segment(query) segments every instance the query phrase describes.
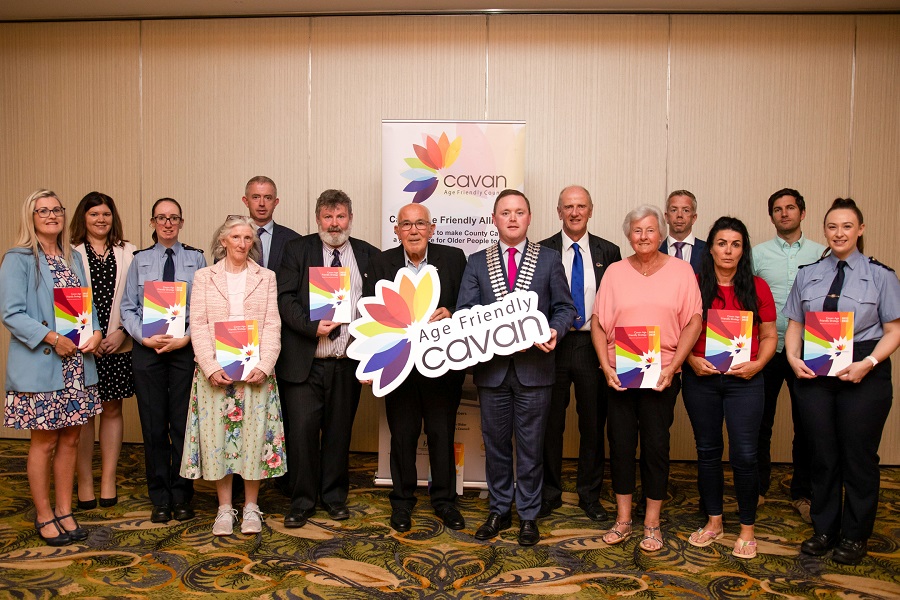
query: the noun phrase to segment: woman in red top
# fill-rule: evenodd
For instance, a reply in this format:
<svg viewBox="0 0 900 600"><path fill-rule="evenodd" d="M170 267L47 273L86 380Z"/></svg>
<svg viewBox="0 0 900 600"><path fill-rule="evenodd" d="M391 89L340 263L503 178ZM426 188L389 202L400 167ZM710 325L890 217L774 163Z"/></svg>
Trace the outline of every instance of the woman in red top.
<svg viewBox="0 0 900 600"><path fill-rule="evenodd" d="M762 369L774 354L777 338L775 304L770 290L763 278L753 277L750 240L746 227L739 219L721 216L713 225L707 239L708 254L704 254L698 276L703 306L703 331L688 358L683 377L683 399L693 428L698 457L698 481L701 503L708 515L708 523L690 536L689 543L698 547L708 546L723 533L723 497L724 479L722 465L724 445L722 425L724 419L729 439L729 454L739 511L741 530L732 554L746 560L757 556L754 529L759 487L757 460L758 435L764 407L764 391ZM752 335L733 340L733 331L740 331L739 315L710 314L710 310L746 311L752 314Z"/></svg>

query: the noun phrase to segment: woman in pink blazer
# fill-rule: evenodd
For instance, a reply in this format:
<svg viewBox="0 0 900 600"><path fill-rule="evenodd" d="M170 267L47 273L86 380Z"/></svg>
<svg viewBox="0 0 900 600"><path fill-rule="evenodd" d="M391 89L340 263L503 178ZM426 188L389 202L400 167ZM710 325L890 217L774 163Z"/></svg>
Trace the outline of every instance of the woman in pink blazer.
<svg viewBox="0 0 900 600"><path fill-rule="evenodd" d="M239 473L245 481L245 501L241 532L247 534L261 532L262 514L257 504L260 481L286 473L282 418L274 368L281 346L281 322L278 311L275 273L257 265L259 241L248 217L231 215L217 231L212 244L213 265L195 272L190 306L192 339L196 363L181 471L182 477L215 481L220 508L212 530L215 535L232 535L237 512L232 506L232 476Z"/></svg>
<svg viewBox="0 0 900 600"><path fill-rule="evenodd" d="M134 381L131 356L132 340L121 325L120 308L126 278L136 247L125 240L122 223L114 201L110 196L94 191L85 195L75 210L70 226L70 239L81 258L87 280L84 285L92 288L93 303L102 329L103 339L96 353L100 394L103 401L99 435L101 456L100 507L112 507L118 502L116 482L117 464L121 450L124 425L122 410L123 399L134 396ZM95 434L95 419L91 416L83 427L80 437L77 460L78 509L87 510L97 507L92 469Z"/></svg>

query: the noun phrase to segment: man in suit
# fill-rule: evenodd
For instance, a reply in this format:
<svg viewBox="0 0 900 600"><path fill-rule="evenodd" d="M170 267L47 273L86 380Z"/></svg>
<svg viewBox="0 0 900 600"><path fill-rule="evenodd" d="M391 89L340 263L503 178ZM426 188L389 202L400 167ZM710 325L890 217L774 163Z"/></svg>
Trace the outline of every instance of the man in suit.
<svg viewBox="0 0 900 600"><path fill-rule="evenodd" d="M621 259L620 249L615 244L587 232L588 222L592 215L593 207L591 196L585 188L575 185L563 188L558 199L557 213L562 223L562 231L540 242L541 246L550 248L560 253L577 313L572 329L556 346L556 382L553 388L543 452L544 470L542 501L539 517L546 517L562 505L562 451L567 407L570 401L570 386L574 384L580 437L576 486L580 507L590 519L597 521L607 520L607 514L599 502L603 479L605 455L604 432L607 410L607 390L591 340L590 327L595 296L605 269L610 264Z"/></svg>
<svg viewBox="0 0 900 600"><path fill-rule="evenodd" d="M275 223L273 219L274 211L280 200L277 196L277 189L273 180L265 176L257 176L250 179L245 186L245 193L241 200L249 210L250 216L257 228L257 233L261 243L261 252L260 265L277 273L282 259L284 246L290 241L301 236L290 228Z"/></svg>
<svg viewBox="0 0 900 600"><path fill-rule="evenodd" d="M676 190L669 194L666 204L665 219L669 229L669 234L660 247L660 251L674 257L689 261L695 273L699 273L701 263L703 255L707 250L705 240L696 238L692 232L692 227L697 218L697 201L695 195L687 190Z"/></svg>
<svg viewBox="0 0 900 600"><path fill-rule="evenodd" d="M559 253L528 241L527 232L531 219L530 203L520 191L506 189L499 194L494 204L492 219L500 238L499 242L470 256L464 273L457 305L458 309L491 304L513 290L534 291L538 297L538 309L546 315L551 330L549 340L509 356L497 356L474 367L474 381L479 390L483 436L486 454L486 477L490 494L488 518L475 534L476 539L489 540L511 526L511 508L514 498L520 520L519 544L525 546L535 545L541 539L536 523L541 504L543 442L555 375L555 347L568 331L576 316ZM516 440L516 478L513 477L512 435L514 431Z"/></svg>
<svg viewBox="0 0 900 600"><path fill-rule="evenodd" d="M426 378L414 368L406 379L397 389L386 396L385 405L387 419L391 434L391 474L393 487L390 496L392 511L390 525L401 533L411 528L411 512L416 503L415 491L417 484L416 456L417 444L423 424L427 438L431 474L430 497L434 512L449 529L459 530L465 527L464 518L456 507L456 474L454 452L456 420L465 372L452 370L437 378ZM375 296L377 280L392 280L402 268L416 273L429 264L437 269L440 283L440 296L437 308L428 322L449 318L455 310L462 275L466 265L465 253L458 248L429 242L435 230L429 210L422 204L413 203L400 208L394 231L401 244L372 258L364 277L363 292L365 296Z"/></svg>
<svg viewBox="0 0 900 600"><path fill-rule="evenodd" d="M328 320L310 320L309 267L338 266L350 267L351 298L354 319L358 317L356 306L362 294L362 275L379 250L370 244L349 236L353 219L351 199L341 190L325 190L317 200L315 210L318 232L293 240L286 245L278 276L279 310L282 321L282 349L276 366L289 434L287 444L289 484L291 488L291 505L284 518L285 528L301 528L314 513L317 499L333 520L349 519L349 510L346 504L349 487L348 463L351 434L361 388L355 372L358 363L345 356L350 337L347 325Z"/></svg>

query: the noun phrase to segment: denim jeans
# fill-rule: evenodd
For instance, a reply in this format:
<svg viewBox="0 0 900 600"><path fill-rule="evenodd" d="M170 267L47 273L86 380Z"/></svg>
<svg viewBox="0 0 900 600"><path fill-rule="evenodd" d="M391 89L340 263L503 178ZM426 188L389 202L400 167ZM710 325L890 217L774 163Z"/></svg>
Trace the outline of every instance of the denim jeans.
<svg viewBox="0 0 900 600"><path fill-rule="evenodd" d="M724 419L729 438L729 458L732 469L741 525L754 525L759 491L759 476L757 462L758 436L764 408L764 378L760 372L749 380L727 375L697 376L688 365L683 371L683 399L693 428L698 457L698 485L701 498L708 514L712 516L723 515L724 477L722 463L724 444L722 425Z"/></svg>

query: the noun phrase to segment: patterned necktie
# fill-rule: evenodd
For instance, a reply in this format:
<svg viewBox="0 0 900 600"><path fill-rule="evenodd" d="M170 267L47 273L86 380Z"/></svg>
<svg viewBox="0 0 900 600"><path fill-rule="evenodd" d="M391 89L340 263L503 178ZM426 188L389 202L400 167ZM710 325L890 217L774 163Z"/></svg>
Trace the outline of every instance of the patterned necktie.
<svg viewBox="0 0 900 600"><path fill-rule="evenodd" d="M333 258L330 267L340 267L342 266L338 249L334 249L332 254ZM339 325L333 329L329 332L328 336L330 340L334 340L339 337L341 328L342 326Z"/></svg>
<svg viewBox="0 0 900 600"><path fill-rule="evenodd" d="M262 236L266 231L263 227L259 227L257 233L260 240L260 257L259 264L264 267L266 266L265 260L264 247L262 240Z"/></svg>
<svg viewBox="0 0 900 600"><path fill-rule="evenodd" d="M838 302L843 285L845 276L844 269L847 265L847 262L843 260L839 260L837 264L837 272L835 277L832 282L827 295L822 306L824 311L838 311Z"/></svg>
<svg viewBox="0 0 900 600"><path fill-rule="evenodd" d="M515 260L515 256L517 252L517 248L511 247L508 250L508 261L507 265L508 283L509 290L513 291L517 275L517 266Z"/></svg>
<svg viewBox="0 0 900 600"><path fill-rule="evenodd" d="M175 282L175 266L173 257L175 251L171 248L167 248L165 252L167 256L164 266L163 273L163 281L168 282Z"/></svg>
<svg viewBox="0 0 900 600"><path fill-rule="evenodd" d="M686 244L686 242L680 241L675 243L674 241L675 253L674 257L678 259L684 260L682 249Z"/></svg>
<svg viewBox="0 0 900 600"><path fill-rule="evenodd" d="M585 323L584 275L584 270L583 261L578 243L573 243L572 248L574 253L571 276L571 293L577 314L576 319L573 325L574 329L581 329Z"/></svg>

